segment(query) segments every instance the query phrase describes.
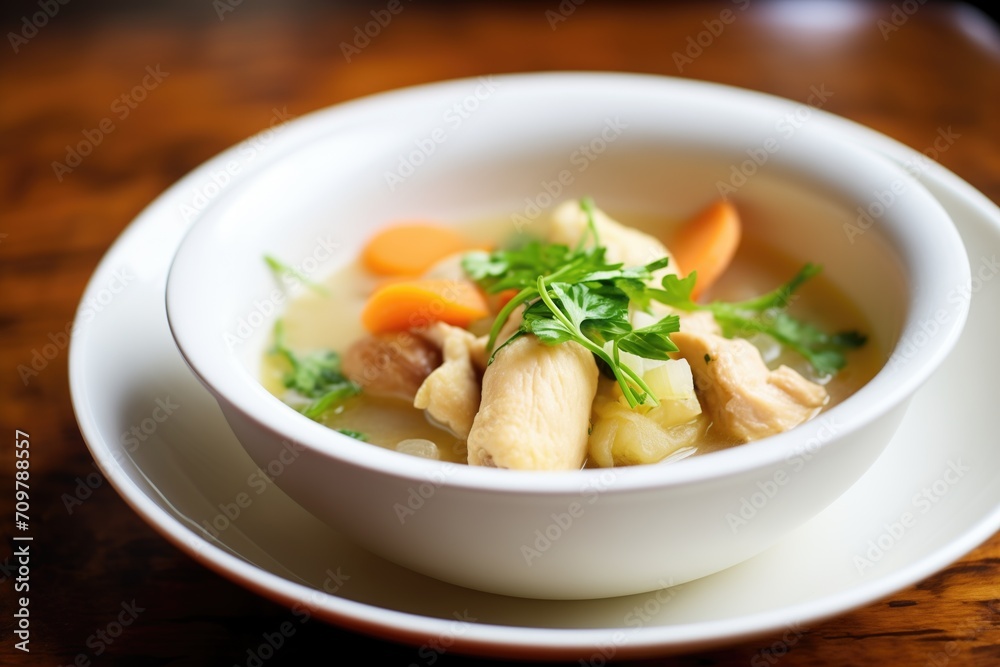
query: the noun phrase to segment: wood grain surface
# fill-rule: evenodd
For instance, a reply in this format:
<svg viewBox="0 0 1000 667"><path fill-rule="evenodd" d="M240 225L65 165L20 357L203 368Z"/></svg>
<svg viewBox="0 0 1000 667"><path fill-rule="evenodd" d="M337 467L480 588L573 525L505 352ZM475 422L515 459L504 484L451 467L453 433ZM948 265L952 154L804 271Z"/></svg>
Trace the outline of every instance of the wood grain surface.
<svg viewBox="0 0 1000 667"><path fill-rule="evenodd" d="M72 413L63 338L88 278L106 249L148 203L193 167L268 125L277 109L291 117L359 96L422 82L493 73L547 70L620 70L690 77L751 88L804 102L817 85L833 92L824 108L874 128L918 150L930 149L942 131L959 135L937 159L995 201L1000 201L1000 34L994 21L967 5L923 3L841 3L835 16L823 13L834 3L626 3L598 0L546 3L437 3L403 0L403 11L359 52L345 55L343 46L384 2L361 4L224 0L185 3L62 5L52 0L55 14L31 31L43 1L5 8L0 80L0 422L8 434L19 428L32 434L32 515L40 548L31 563L31 653L15 649L11 527L14 450L6 434L0 452L0 504L4 537L0 557L4 611L0 619L0 664L65 665L82 655L93 665L244 665L257 637L287 620L290 612L207 570L159 536L105 483L71 516L59 498L95 470ZM661 665L1000 665L1000 539L997 535L940 573L881 601L807 629L789 644L779 634L704 653L658 659ZM431 664L415 650L313 621L266 664ZM87 639L135 598L144 609L132 625L99 656ZM725 9L735 17L690 63L676 57ZM49 342L59 351L26 383L16 369ZM88 138L101 138L74 168L67 150ZM438 665L481 665L481 660L449 653L432 656Z"/></svg>

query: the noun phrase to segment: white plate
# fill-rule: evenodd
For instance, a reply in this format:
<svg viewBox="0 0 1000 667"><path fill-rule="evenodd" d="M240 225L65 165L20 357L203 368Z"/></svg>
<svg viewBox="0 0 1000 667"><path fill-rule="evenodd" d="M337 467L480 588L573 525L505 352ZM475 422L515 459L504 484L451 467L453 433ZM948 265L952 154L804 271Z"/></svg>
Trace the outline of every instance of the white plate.
<svg viewBox="0 0 1000 667"><path fill-rule="evenodd" d="M263 478L230 431L214 401L190 373L173 344L164 313L165 276L174 251L194 216L193 196L213 197L225 166L217 157L167 191L138 217L106 255L89 284L79 309L70 352L71 393L81 430L98 464L124 499L152 526L202 563L250 589L292 607L302 619L307 613L356 630L417 645L432 642L458 651L501 657L583 659L632 657L700 649L762 634L802 629L905 588L957 560L1000 529L1000 449L994 445L998 419L993 397L993 381L1000 376L1000 355L994 343L999 321L1000 210L965 182L936 164L921 167L919 176L952 215L968 249L976 287L966 330L954 354L915 398L903 426L878 462L856 486L811 522L763 554L725 572L654 594L590 601L538 601L502 597L459 588L417 575L362 551L302 509ZM825 123L906 165L921 155L879 134L845 120L812 109L810 122ZM263 135L246 151L240 174L262 167L293 143L292 138ZM287 132L298 140L323 126L320 113ZM774 98L775 112L795 112L801 106Z"/></svg>

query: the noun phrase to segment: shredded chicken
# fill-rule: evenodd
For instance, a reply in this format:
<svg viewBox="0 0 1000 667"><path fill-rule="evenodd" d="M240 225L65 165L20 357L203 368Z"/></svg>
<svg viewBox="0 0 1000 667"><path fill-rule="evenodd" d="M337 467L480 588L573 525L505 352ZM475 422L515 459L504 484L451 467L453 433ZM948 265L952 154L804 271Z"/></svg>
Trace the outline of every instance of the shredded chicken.
<svg viewBox="0 0 1000 667"><path fill-rule="evenodd" d="M666 256L671 260L668 266L655 272L649 284L658 286L664 275L677 273L676 263L666 246L653 236L615 221L599 209L594 209L594 222L601 242L606 248L606 257L609 261L622 262L627 266L641 266ZM587 218L578 201L572 200L562 204L554 211L549 236L551 241L575 247L587 233ZM653 301L650 305L655 321L674 312L680 317L680 330L703 334L721 334L721 329L712 314L707 311L686 312L676 311L661 303Z"/></svg>
<svg viewBox="0 0 1000 667"><path fill-rule="evenodd" d="M594 221L601 243L606 249L606 259L612 262L622 262L627 267L642 266L666 256L671 259L668 266L654 273L654 281L659 282L664 275L676 273L675 261L663 243L653 236L615 221L599 209L594 209ZM553 213L549 234L549 240L555 243L561 243L573 248L588 234L587 215L576 199L561 204Z"/></svg>
<svg viewBox="0 0 1000 667"><path fill-rule="evenodd" d="M715 319L713 314L708 311L695 311L693 312L678 312L680 319L680 331L694 334L705 335L721 335L721 328ZM663 305L653 302L653 306Z"/></svg>
<svg viewBox="0 0 1000 667"><path fill-rule="evenodd" d="M713 419L713 427L736 442L748 442L786 431L812 418L828 400L826 388L807 380L791 368L782 366L773 371L766 366L758 350L748 341L741 339L729 339L710 333L700 333L683 330L670 336L679 348L679 356L687 360L691 366L698 395L704 408Z"/></svg>
<svg viewBox="0 0 1000 667"><path fill-rule="evenodd" d="M459 340L467 349L471 360L480 373L485 370L487 360L485 349L487 339L485 336L477 337L467 330L442 322L435 322L425 329L413 332L421 336L426 341L440 349L443 353L449 340Z"/></svg>
<svg viewBox="0 0 1000 667"><path fill-rule="evenodd" d="M443 363L428 375L417 391L413 401L414 407L426 410L432 419L451 430L459 437L468 438L480 401L480 376L486 365L485 339L480 339L463 329L439 322L423 331L423 336L442 350Z"/></svg>
<svg viewBox="0 0 1000 667"><path fill-rule="evenodd" d="M543 344L534 335L525 335L500 350L483 377L482 402L468 438L469 464L503 468L533 470L566 470L581 468L586 455L590 411L596 394L599 374L592 354L577 343L569 342L551 346Z"/></svg>

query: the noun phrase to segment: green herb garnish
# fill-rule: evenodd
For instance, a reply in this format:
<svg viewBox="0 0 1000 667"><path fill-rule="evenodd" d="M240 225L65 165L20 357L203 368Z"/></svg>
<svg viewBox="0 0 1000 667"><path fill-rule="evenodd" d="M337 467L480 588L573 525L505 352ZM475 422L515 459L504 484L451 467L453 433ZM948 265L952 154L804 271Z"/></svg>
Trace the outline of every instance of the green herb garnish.
<svg viewBox="0 0 1000 667"><path fill-rule="evenodd" d="M320 351L304 356L299 356L286 346L283 321L279 319L274 326L274 344L270 353L279 355L286 359L291 368L282 377L283 386L312 401L299 410L307 417L315 419L328 409L359 393L361 388L342 374L340 357L336 352L329 350Z"/></svg>
<svg viewBox="0 0 1000 667"><path fill-rule="evenodd" d="M846 364L845 351L865 345L866 337L855 330L828 334L809 324L796 319L786 312L793 295L800 286L823 270L819 265L807 263L792 279L771 292L750 300L732 303L715 301L707 304L697 304L690 298L696 279L695 272L683 279L675 275L666 275L662 282L663 290L652 291L653 298L667 305L684 311L706 310L711 312L727 337L744 336L756 333L764 333L803 356L820 374L834 374Z"/></svg>
<svg viewBox="0 0 1000 667"><path fill-rule="evenodd" d="M605 258L606 249L600 245L593 214L592 202L583 199L581 206L588 218L588 231L576 249L533 241L519 248L488 253L478 252L468 253L463 260L463 269L491 294L512 288L520 291L499 313L490 332L487 348L491 352L490 363L502 347L494 349L501 328L519 305L527 304L520 330L503 345L531 332L547 345L571 341L579 343L595 355L617 380L630 406L634 407L647 401L655 405L657 400L640 376L620 359L620 350L651 359L669 359L668 353L677 350L668 335L679 330L679 317L670 315L649 326L634 330L629 320L629 302L645 307L649 302L647 282L655 271L667 265L667 257L637 268L626 268L620 263L608 263ZM584 247L588 235L595 242L591 248Z"/></svg>
<svg viewBox="0 0 1000 667"><path fill-rule="evenodd" d="M607 262L594 220L594 203L587 197L579 202L587 217L587 228L576 248L534 240L520 246L490 253L479 251L466 254L461 265L469 277L491 294L515 288L519 291L499 312L490 331L487 347L491 364L500 348L495 346L500 330L517 308L525 304L522 325L504 345L525 334L534 334L547 345L575 341L593 353L602 371L616 378L630 406L658 402L640 376L620 360L620 350L648 359L667 360L677 349L669 334L679 331L679 318L672 314L647 327L633 330L629 318L629 306L648 312L653 300L683 311L709 310L729 338L763 332L805 357L820 374L833 374L846 364L845 351L863 345L867 338L854 330L831 335L792 317L786 311L796 290L822 270L818 265L806 264L789 282L762 296L744 302L697 304L690 298L697 276L693 273L685 278L667 274L661 282L662 288L649 285L654 272L668 265L667 257L633 269Z"/></svg>
<svg viewBox="0 0 1000 667"><path fill-rule="evenodd" d="M289 276L300 282L305 286L323 296L329 296L329 290L324 286L311 280L302 273L294 268L270 255L265 255L264 260L277 278L281 279L284 276Z"/></svg>
<svg viewBox="0 0 1000 667"><path fill-rule="evenodd" d="M343 428L335 429L340 433L358 440L364 442L370 441L366 434L355 430Z"/></svg>

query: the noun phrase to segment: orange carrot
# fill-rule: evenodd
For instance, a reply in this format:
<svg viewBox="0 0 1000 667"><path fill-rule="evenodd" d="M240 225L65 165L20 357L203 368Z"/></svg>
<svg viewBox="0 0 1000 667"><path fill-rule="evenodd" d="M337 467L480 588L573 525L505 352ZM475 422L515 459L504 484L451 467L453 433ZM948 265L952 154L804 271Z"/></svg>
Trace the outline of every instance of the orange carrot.
<svg viewBox="0 0 1000 667"><path fill-rule="evenodd" d="M391 283L376 290L370 297L361 314L362 323L370 333L380 333L424 327L434 322L439 321L465 328L474 321L487 316L489 312L487 304L482 294L474 284L464 281L419 279Z"/></svg>
<svg viewBox="0 0 1000 667"><path fill-rule="evenodd" d="M505 306L515 297L516 297L520 290L514 288L510 288L500 292L496 295L497 305L501 309Z"/></svg>
<svg viewBox="0 0 1000 667"><path fill-rule="evenodd" d="M398 224L384 229L375 234L369 241L362 252L362 262L370 272L380 275L395 275L418 276L444 257L471 248L472 244L457 231L451 228L424 222Z"/></svg>
<svg viewBox="0 0 1000 667"><path fill-rule="evenodd" d="M685 275L697 270L697 280L692 295L695 299L715 283L729 265L738 247L741 236L741 222L735 207L727 201L721 200L708 206L687 222L677 231L669 247L681 272Z"/></svg>

